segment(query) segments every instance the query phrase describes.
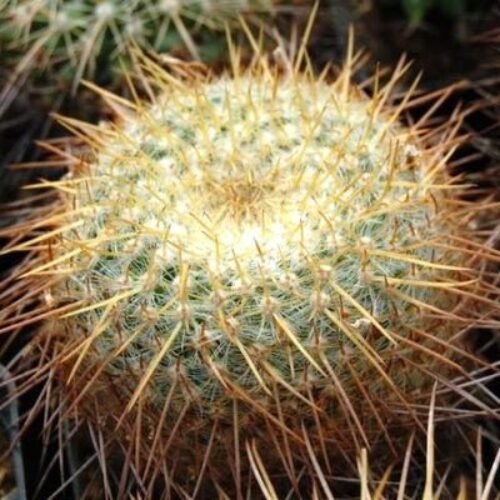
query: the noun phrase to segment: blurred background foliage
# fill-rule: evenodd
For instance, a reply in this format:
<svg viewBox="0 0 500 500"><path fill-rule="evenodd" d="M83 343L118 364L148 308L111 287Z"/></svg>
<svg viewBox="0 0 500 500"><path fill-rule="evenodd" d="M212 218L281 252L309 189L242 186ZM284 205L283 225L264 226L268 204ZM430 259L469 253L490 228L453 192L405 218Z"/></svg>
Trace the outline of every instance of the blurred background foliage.
<svg viewBox="0 0 500 500"><path fill-rule="evenodd" d="M467 11L468 5L471 2L467 0L382 0L382 2L388 5L393 5L400 1L402 7L411 25L420 25L424 20L428 14L434 11L438 12L444 16L454 19L464 15Z"/></svg>

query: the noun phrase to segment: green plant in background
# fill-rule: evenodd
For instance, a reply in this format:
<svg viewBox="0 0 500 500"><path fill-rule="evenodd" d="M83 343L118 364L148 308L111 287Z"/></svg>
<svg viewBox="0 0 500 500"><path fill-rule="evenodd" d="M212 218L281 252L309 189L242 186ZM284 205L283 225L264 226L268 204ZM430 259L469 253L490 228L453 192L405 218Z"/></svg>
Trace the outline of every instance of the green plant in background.
<svg viewBox="0 0 500 500"><path fill-rule="evenodd" d="M409 434L424 435L429 401L434 393L436 418L460 422L483 412L495 415L480 382L472 380L468 370L481 362L466 350L458 334L467 327L496 325L498 289L488 281L485 265L500 256L484 242L488 235L476 230L473 219L489 204L471 206L455 196L462 188L446 175L445 166L456 145L457 120L438 130L437 144L428 144L426 116L409 129L397 123L412 93L397 108L388 106L391 92L402 72L401 68L370 99L350 83L352 56L336 82L304 70L304 45L293 59L281 51L280 68L272 68L265 56L256 57L252 66L245 70L232 50L232 70L219 76L207 75L205 69L173 62L169 72L142 58L140 65L156 95L151 104L103 94L121 114L117 123L96 126L69 119L61 119L92 151L71 157L71 172L59 182L43 182L30 188L55 190L56 202L3 232L14 240L7 252L30 251L13 286L3 292L0 333L6 334L33 320L44 322L29 349L41 353L37 370L18 374L22 388L46 378L61 402L46 409L58 426L76 416L92 428L106 489L115 480L119 493L154 498L167 493L206 498L256 496L258 487L266 498L279 498L286 491L331 495L331 476L346 471L360 450L369 448L378 473L403 451ZM69 157L66 149L48 145L61 161ZM27 305L38 296L44 302L30 313Z"/></svg>
<svg viewBox="0 0 500 500"><path fill-rule="evenodd" d="M412 25L420 25L428 13L432 8L451 18L457 18L465 13L467 6L467 0L402 0L403 7Z"/></svg>
<svg viewBox="0 0 500 500"><path fill-rule="evenodd" d="M128 51L132 45L161 53L184 52L190 57L198 60L213 61L220 57L225 49L224 25L236 20L239 15L271 14L276 9L272 0L162 0L158 1L140 0L7 0L0 13L0 46L2 54L2 63L11 67L12 71L7 82L0 95L1 111L7 107L26 80L41 90L45 89L52 101L60 93L71 87L74 93L82 78L96 79L109 87L128 64Z"/></svg>
<svg viewBox="0 0 500 500"><path fill-rule="evenodd" d="M403 9L411 25L416 26L420 25L431 11L439 12L443 15L452 19L456 19L464 15L469 7L471 7L470 3L466 0L379 0L380 5L398 5Z"/></svg>

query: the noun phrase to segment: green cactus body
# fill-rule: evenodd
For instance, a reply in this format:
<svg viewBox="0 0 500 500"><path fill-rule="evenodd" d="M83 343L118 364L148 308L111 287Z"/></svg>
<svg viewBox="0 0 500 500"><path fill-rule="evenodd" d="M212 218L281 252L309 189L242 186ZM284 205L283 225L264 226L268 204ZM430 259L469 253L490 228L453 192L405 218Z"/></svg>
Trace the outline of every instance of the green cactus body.
<svg viewBox="0 0 500 500"><path fill-rule="evenodd" d="M467 225L466 216L443 169L452 138L429 150L422 145L417 131L397 124L399 109L384 109L387 87L371 100L349 85L347 73L333 83L291 70L280 76L261 59L256 67L213 78L195 72L186 81L154 68L152 77L161 90L152 105L116 103L126 107L118 124L96 127L67 120L69 128L84 133L95 155L59 183L59 213L49 219L59 227L41 239L50 240L44 264L38 262L31 274L48 280L45 303L56 311L38 338L41 345L51 344L67 412L75 410L134 458L135 472L148 484L159 478L196 496L200 486L241 493L251 469L258 479L263 467L273 477L286 477L292 486L305 466L316 482L319 468L331 473L348 455L366 447L397 452L408 436L400 430L423 427L428 412L418 409L428 402L433 385L464 374L471 357L450 339L465 324L479 324L488 314L477 293L486 287L473 263L481 241ZM456 395L447 382L439 390L437 404L442 415L452 415Z"/></svg>

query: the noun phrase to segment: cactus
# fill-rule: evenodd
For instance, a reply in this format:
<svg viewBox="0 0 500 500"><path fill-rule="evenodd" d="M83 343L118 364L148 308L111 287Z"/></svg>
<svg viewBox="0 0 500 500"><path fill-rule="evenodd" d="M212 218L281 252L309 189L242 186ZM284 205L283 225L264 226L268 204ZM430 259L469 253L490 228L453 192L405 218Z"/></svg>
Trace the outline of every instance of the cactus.
<svg viewBox="0 0 500 500"><path fill-rule="evenodd" d="M164 0L152 2L141 0L128 1L112 0L7 0L0 10L0 44L4 60L13 70L0 96L3 108L12 101L13 97L26 80L43 94L48 94L52 101L64 89L70 89L75 92L82 78L93 79L98 75L100 84L117 84L119 76L130 63L128 52L131 46L138 46L145 50L168 53L185 49L191 58L210 60L220 58L225 49L224 24L243 14L271 13L275 8L271 0L221 0Z"/></svg>
<svg viewBox="0 0 500 500"><path fill-rule="evenodd" d="M493 409L480 400L482 385L472 380L468 370L480 362L456 339L463 328L493 325L498 291L488 280L485 263L499 258L473 224L476 214L489 205L471 206L456 196L464 188L446 175L445 166L456 144L457 117L438 131L440 141L429 146L426 117L409 129L398 122L411 94L393 108L387 103L403 67L370 98L349 82L353 56L334 82L307 69L303 45L293 60L282 53L277 69L262 55L246 70L232 51L232 70L215 77L196 66L174 63L168 72L144 58L142 66L157 94L152 103L132 102L100 92L121 115L116 123L95 126L67 118L61 121L88 145L85 154L74 154L69 174L59 182L44 182L31 188L55 188L56 199L51 208L7 231L16 236L8 252L31 250L33 258L25 260L11 297L25 290L26 296L5 307L3 333L18 329L20 324L43 319L43 327L32 341L42 357L35 375L28 369L25 376L39 381L44 372L61 400L51 420L64 420L76 415L95 430L97 451L107 484L121 463L120 488L154 497L155 487L184 495L214 497L217 491L236 498L258 486L268 498L278 494L281 487L329 493L329 476L344 469L362 448L369 446L372 456L399 455L411 430L423 435L430 396L436 386L436 418L458 420ZM31 315L20 305L43 293L44 303ZM49 149L67 160L69 152L49 144Z"/></svg>

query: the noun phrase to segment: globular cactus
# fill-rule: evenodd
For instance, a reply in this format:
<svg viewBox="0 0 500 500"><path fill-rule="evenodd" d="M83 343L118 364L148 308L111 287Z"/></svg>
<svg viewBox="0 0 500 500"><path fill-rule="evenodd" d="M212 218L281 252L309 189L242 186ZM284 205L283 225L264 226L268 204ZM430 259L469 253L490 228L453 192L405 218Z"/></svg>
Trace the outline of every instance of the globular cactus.
<svg viewBox="0 0 500 500"><path fill-rule="evenodd" d="M39 349L41 361L35 375L28 369L26 377L40 380L45 372L62 401L52 418L61 421L76 415L94 429L97 451L107 484L116 477L118 491L140 492L147 497L169 492L190 497L224 495L237 499L259 488L268 499L286 491L330 494L330 478L353 464L356 453L367 446L382 469L403 450L410 431L422 434L426 426L427 408L434 387L436 418L459 420L480 412L496 413L480 400L481 384L471 379L468 368L479 362L458 339L466 328L495 324L497 289L489 281L484 264L499 257L472 223L483 204L472 207L455 195L463 188L447 176L445 166L456 144L456 119L437 130L441 141L429 146L426 117L409 129L398 122L411 94L394 108L387 103L400 71L370 98L349 82L352 58L335 82L306 68L303 46L292 60L283 55L277 69L262 55L250 68L242 69L234 52L231 71L215 78L197 67L176 65L168 72L145 60L141 64L157 93L151 104L128 101L102 93L122 115L117 123L94 126L69 119L62 120L92 151L73 158L71 171L62 181L39 184L58 192L51 209L9 230L17 236L9 251L31 250L34 257L21 266L22 277L13 294L26 290L26 302L43 293L45 303L29 315L17 300L5 308L4 334L30 321L44 319L31 347ZM51 150L68 159L68 152L49 144ZM115 472L121 457L124 473Z"/></svg>
<svg viewBox="0 0 500 500"><path fill-rule="evenodd" d="M152 2L141 0L128 1L114 0L7 0L0 10L0 44L4 64L8 64L12 69L6 84L1 90L0 101L4 109L26 80L43 95L48 93L53 105L55 99L63 89L71 89L74 93L82 78L93 79L97 74L102 84L115 85L125 66L130 66L129 49L135 47L165 53L183 50L191 57L197 59L212 60L221 57L225 49L224 27L226 23L233 24L239 15L271 14L276 10L272 0L164 0Z"/></svg>

